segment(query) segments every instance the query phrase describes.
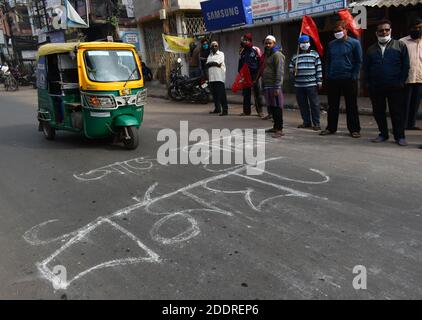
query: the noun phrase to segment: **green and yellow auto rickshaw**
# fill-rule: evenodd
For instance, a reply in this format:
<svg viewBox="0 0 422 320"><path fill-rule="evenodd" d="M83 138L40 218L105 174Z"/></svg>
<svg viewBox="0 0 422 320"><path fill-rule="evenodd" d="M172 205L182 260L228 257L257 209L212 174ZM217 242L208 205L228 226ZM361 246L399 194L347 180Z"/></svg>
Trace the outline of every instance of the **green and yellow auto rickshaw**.
<svg viewBox="0 0 422 320"><path fill-rule="evenodd" d="M38 93L38 114L39 128L49 140L55 139L56 130L63 130L75 132L82 132L87 138L104 138L114 136L117 141L122 142L127 149L135 149L139 143L138 130L143 120L144 108L147 96L142 76L139 58L133 45L111 42L89 42L81 43L46 44L40 47L38 53L37 81Z"/></svg>

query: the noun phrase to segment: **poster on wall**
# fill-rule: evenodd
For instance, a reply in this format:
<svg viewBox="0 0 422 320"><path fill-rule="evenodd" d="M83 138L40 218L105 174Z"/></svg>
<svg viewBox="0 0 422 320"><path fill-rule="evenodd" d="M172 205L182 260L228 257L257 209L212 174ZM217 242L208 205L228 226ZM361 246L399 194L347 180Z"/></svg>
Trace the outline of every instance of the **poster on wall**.
<svg viewBox="0 0 422 320"><path fill-rule="evenodd" d="M345 0L252 0L252 9L254 22L270 22L290 18L300 17L304 15L309 15L337 10L345 7Z"/></svg>
<svg viewBox="0 0 422 320"><path fill-rule="evenodd" d="M140 36L138 30L135 28L125 29L121 28L119 31L119 36L121 40L125 43L134 44L138 51L140 51Z"/></svg>

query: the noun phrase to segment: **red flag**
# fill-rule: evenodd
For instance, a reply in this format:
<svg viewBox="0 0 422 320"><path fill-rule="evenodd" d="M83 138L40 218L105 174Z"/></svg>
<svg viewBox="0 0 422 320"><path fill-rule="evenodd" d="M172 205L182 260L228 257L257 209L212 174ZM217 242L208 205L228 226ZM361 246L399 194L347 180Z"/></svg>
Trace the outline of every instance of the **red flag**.
<svg viewBox="0 0 422 320"><path fill-rule="evenodd" d="M352 15L349 11L348 9L343 9L339 11L338 12L338 13L341 19L347 23L347 27L356 37L360 37L363 30L357 26L353 16Z"/></svg>
<svg viewBox="0 0 422 320"><path fill-rule="evenodd" d="M252 87L253 83L248 66L246 65L248 64L244 64L237 76L232 86L232 90L235 94L240 88L240 90Z"/></svg>
<svg viewBox="0 0 422 320"><path fill-rule="evenodd" d="M311 17L309 16L304 15L302 19L302 22L301 33L309 35L313 40L317 49L318 53L322 56L324 51L323 47L320 41L319 36L318 29L315 23Z"/></svg>

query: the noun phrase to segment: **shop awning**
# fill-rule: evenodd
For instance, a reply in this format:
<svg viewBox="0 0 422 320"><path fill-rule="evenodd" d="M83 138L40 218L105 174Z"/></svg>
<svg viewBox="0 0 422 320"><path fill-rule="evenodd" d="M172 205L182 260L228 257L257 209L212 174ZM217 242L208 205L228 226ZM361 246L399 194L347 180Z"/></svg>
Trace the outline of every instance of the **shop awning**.
<svg viewBox="0 0 422 320"><path fill-rule="evenodd" d="M350 7L360 6L375 7L393 7L413 5L422 4L422 0L365 0L361 1L357 1L350 3Z"/></svg>

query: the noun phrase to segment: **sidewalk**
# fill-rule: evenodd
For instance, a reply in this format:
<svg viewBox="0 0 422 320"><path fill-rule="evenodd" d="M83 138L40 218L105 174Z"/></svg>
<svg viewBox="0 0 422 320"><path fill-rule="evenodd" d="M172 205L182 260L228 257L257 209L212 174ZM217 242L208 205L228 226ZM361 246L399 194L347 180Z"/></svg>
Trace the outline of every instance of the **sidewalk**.
<svg viewBox="0 0 422 320"><path fill-rule="evenodd" d="M151 82L145 82L145 85L148 90L148 96L156 98L168 99L167 91L166 86L156 81ZM358 103L359 113L363 115L372 115L372 106L369 98L365 97L358 97ZM238 104L242 105L243 101L243 98L240 92L236 94L231 91L232 90L227 90L227 97L229 105L232 104ZM298 109L296 98L294 94L285 94L285 108L290 109ZM322 109L327 110L328 108L327 95L320 95L320 101ZM340 108L342 112L346 112L345 111L344 99L342 97L341 101Z"/></svg>

